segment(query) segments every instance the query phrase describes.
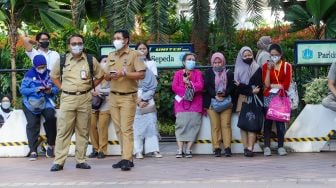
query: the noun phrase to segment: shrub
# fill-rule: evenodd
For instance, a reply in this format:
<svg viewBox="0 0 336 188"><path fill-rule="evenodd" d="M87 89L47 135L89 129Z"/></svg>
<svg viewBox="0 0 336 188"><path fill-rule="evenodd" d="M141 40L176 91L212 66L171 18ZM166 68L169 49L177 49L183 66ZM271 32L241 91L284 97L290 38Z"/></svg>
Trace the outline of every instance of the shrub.
<svg viewBox="0 0 336 188"><path fill-rule="evenodd" d="M327 78L316 78L311 82L304 85L305 91L304 97L303 100L304 100L306 104L320 104L322 101L327 95L329 90L327 86L327 82L328 82Z"/></svg>

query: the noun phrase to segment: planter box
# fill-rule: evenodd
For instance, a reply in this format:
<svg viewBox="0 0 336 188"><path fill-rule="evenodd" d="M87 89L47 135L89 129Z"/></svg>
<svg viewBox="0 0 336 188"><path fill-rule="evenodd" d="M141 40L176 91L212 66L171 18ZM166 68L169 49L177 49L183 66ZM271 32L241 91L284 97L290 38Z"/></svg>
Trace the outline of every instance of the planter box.
<svg viewBox="0 0 336 188"><path fill-rule="evenodd" d="M285 145L290 149L295 152L320 152L323 147L330 138L330 133L334 130L336 130L336 112L330 110L324 107L320 104L316 105L307 104L293 123L290 127L286 133L285 137L286 141Z"/></svg>

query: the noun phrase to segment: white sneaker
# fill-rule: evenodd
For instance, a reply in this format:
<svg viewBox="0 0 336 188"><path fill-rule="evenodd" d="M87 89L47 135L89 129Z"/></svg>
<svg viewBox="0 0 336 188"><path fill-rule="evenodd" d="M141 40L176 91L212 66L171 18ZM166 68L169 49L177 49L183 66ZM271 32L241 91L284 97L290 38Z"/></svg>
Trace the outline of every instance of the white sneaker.
<svg viewBox="0 0 336 188"><path fill-rule="evenodd" d="M284 147L280 147L279 149L278 147L278 155L283 156L287 155L287 153Z"/></svg>
<svg viewBox="0 0 336 188"><path fill-rule="evenodd" d="M192 151L190 150L186 150L186 154L185 157L188 158L192 158Z"/></svg>
<svg viewBox="0 0 336 188"><path fill-rule="evenodd" d="M153 152L153 156L156 158L162 158L163 156L158 152Z"/></svg>
<svg viewBox="0 0 336 188"><path fill-rule="evenodd" d="M271 156L272 155L270 147L265 147L264 150L264 156Z"/></svg>
<svg viewBox="0 0 336 188"><path fill-rule="evenodd" d="M143 159L144 157L142 153L136 153L135 158L138 159Z"/></svg>
<svg viewBox="0 0 336 188"><path fill-rule="evenodd" d="M183 157L183 153L182 150L177 150L176 157L177 158L182 158Z"/></svg>

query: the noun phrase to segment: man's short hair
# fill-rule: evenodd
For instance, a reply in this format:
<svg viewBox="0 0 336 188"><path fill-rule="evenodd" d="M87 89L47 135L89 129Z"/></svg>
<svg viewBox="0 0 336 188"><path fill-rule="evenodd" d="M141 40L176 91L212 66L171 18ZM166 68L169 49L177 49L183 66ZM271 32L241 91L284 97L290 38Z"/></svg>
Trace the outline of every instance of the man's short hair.
<svg viewBox="0 0 336 188"><path fill-rule="evenodd" d="M122 29L118 29L120 30L116 30L114 33L114 34L119 33L121 33L124 39L125 38L126 39L127 38L128 39L128 43L130 43L130 35L128 31L129 30Z"/></svg>
<svg viewBox="0 0 336 188"><path fill-rule="evenodd" d="M71 39L75 37L78 37L82 39L83 43L86 43L84 41L84 37L81 35L76 33L71 35L70 35L67 40L67 44L70 44Z"/></svg>
<svg viewBox="0 0 336 188"><path fill-rule="evenodd" d="M50 39L50 35L46 32L41 32L37 34L35 38L37 42L38 41L39 41L42 35L46 35L48 38L49 39Z"/></svg>

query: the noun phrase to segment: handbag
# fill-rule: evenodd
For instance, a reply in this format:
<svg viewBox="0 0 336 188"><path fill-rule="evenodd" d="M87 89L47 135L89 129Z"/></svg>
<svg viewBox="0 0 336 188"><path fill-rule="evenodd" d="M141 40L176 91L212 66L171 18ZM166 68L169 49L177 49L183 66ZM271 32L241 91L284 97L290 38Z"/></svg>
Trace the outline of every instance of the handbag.
<svg viewBox="0 0 336 188"><path fill-rule="evenodd" d="M266 115L266 119L281 122L290 122L291 106L289 97L282 97L278 95L274 97L273 97L268 108Z"/></svg>
<svg viewBox="0 0 336 188"><path fill-rule="evenodd" d="M30 97L29 99L28 97L28 102L32 111L35 112L41 112L44 108L45 110L46 102L45 97L36 98Z"/></svg>
<svg viewBox="0 0 336 188"><path fill-rule="evenodd" d="M195 93L193 88L191 87L186 87L185 93L184 94L183 99L188 101L192 101L194 97L194 93Z"/></svg>
<svg viewBox="0 0 336 188"><path fill-rule="evenodd" d="M293 109L293 110L298 108L299 103L299 99L297 87L297 83L295 81L291 81L290 85L289 87L287 92L286 90L286 93L288 96L290 100L291 104L291 109ZM284 73L286 74L287 70L286 72L287 66L286 67L287 63L288 62L285 62L285 66ZM289 67L292 69L292 66Z"/></svg>
<svg viewBox="0 0 336 188"><path fill-rule="evenodd" d="M142 108L140 108L140 112L142 115L145 114L155 112L157 111L155 104L154 99L152 99L148 101L148 105Z"/></svg>
<svg viewBox="0 0 336 188"><path fill-rule="evenodd" d="M264 121L263 105L261 101L256 94L252 97L248 97L248 98L247 102L243 102L242 107L240 112L237 126L241 129L246 131L253 132L260 132L262 128Z"/></svg>
<svg viewBox="0 0 336 188"><path fill-rule="evenodd" d="M96 96L92 96L92 109L97 110L100 108L103 103L105 99L105 96L103 95L98 95Z"/></svg>
<svg viewBox="0 0 336 188"><path fill-rule="evenodd" d="M217 99L213 98L211 98L211 107L212 107L214 111L219 112L225 111L224 110L229 108L232 107L232 101L231 96L228 96L223 99L225 100L219 101Z"/></svg>
<svg viewBox="0 0 336 188"><path fill-rule="evenodd" d="M286 91L287 94L290 100L291 105L291 109L293 110L298 108L299 102L299 98L298 93L297 86L296 82L292 81L289 87L288 91Z"/></svg>

